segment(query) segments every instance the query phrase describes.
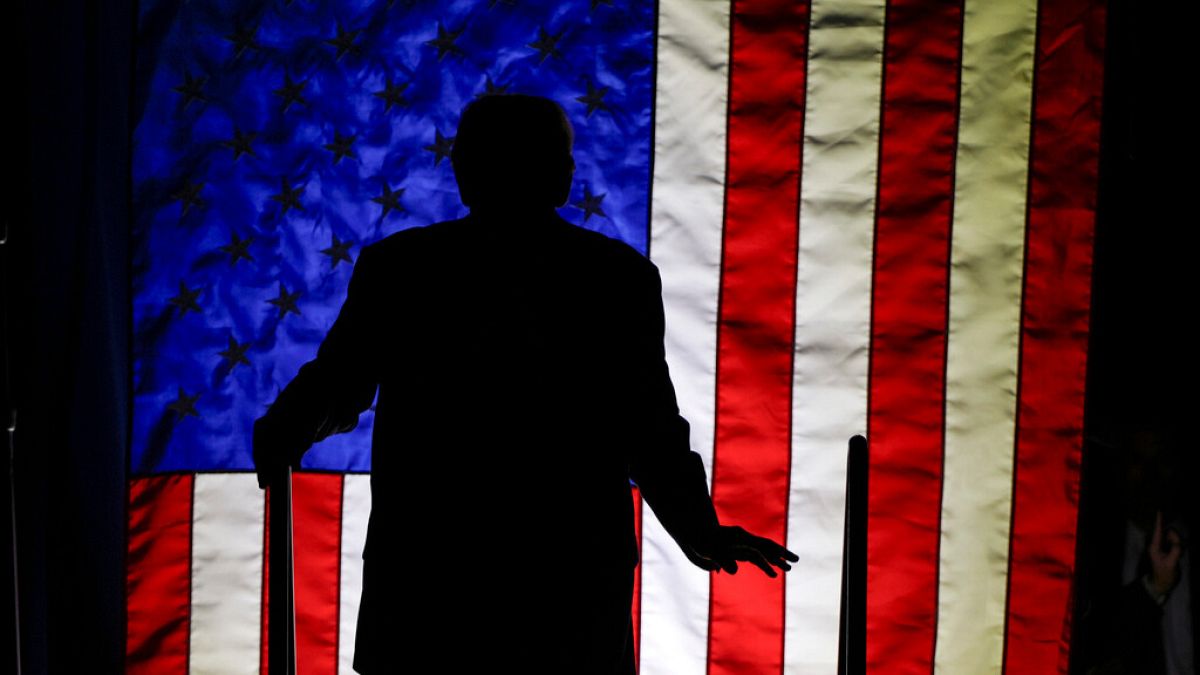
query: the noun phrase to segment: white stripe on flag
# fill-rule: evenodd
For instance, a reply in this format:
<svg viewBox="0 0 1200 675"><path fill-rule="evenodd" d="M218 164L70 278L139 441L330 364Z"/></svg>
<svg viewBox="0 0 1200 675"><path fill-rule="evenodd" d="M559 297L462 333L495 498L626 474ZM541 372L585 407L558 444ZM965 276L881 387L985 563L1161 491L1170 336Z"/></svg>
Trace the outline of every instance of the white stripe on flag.
<svg viewBox="0 0 1200 675"><path fill-rule="evenodd" d="M338 667L340 675L355 675L352 667L358 612L362 588L362 555L371 503L370 476L349 474L344 477L342 516L339 628L339 662Z"/></svg>
<svg viewBox="0 0 1200 675"><path fill-rule="evenodd" d="M812 3L799 220L799 248L797 264L795 358L793 370L792 455L788 518L788 546L801 557L794 572L786 576L784 672L835 673L837 665L847 438L866 429L873 240L885 8L883 0L817 1Z"/></svg>
<svg viewBox="0 0 1200 675"><path fill-rule="evenodd" d="M659 3L653 183L651 212L650 255L661 271L666 325L666 355L681 411L691 425L691 446L702 458L711 481L716 377L717 300L719 293L724 189L730 5L727 1L663 0ZM709 575L690 564L654 517L643 517L641 625L641 672L645 675L702 675L707 669Z"/></svg>
<svg viewBox="0 0 1200 675"><path fill-rule="evenodd" d="M260 667L260 644L262 599L264 498L254 473L229 473L225 474L197 474L194 485L192 545L190 648L190 673L197 675L205 674L234 675L238 673L257 674Z"/></svg>
<svg viewBox="0 0 1200 675"><path fill-rule="evenodd" d="M935 673L999 673L1002 666L1010 521L1027 179L1037 0L1002 2L967 0L964 9L961 97L952 237L947 356L945 438Z"/></svg>

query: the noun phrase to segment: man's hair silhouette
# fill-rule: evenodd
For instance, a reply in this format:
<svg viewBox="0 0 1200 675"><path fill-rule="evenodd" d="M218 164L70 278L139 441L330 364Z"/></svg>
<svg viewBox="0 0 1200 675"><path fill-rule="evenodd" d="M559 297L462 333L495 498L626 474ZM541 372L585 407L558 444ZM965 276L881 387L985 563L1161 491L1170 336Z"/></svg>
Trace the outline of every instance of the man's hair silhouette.
<svg viewBox="0 0 1200 675"><path fill-rule="evenodd" d="M312 443L355 426L361 413L376 399L371 465L372 507L364 550L363 590L356 635L355 669L367 674L400 672L417 651L435 651L452 672L512 669L522 673L632 674L631 605L633 571L638 561L631 480L688 559L703 569L735 572L740 559L773 576L797 557L773 541L718 523L702 461L689 447L688 423L681 417L665 361L660 277L652 262L625 244L566 222L554 213L569 193L573 169L571 128L557 103L529 95L485 96L465 108L451 157L468 217L400 231L361 249L341 312L318 351L255 424L254 455L264 485L282 464L295 464Z"/></svg>
<svg viewBox="0 0 1200 675"><path fill-rule="evenodd" d="M469 104L462 113L451 156L463 204L472 208L558 207L564 203L569 193L574 163L572 158L573 130L563 110L557 103L540 97L513 94L484 96Z"/></svg>

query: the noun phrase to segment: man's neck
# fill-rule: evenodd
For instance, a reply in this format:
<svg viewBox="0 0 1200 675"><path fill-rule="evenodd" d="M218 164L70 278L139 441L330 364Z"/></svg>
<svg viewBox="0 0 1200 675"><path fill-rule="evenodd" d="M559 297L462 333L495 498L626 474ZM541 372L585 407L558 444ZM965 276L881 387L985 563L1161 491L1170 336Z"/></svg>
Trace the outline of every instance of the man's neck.
<svg viewBox="0 0 1200 675"><path fill-rule="evenodd" d="M504 221L532 225L557 222L559 218L555 208L550 206L508 205L474 206L469 210L472 219L492 221Z"/></svg>

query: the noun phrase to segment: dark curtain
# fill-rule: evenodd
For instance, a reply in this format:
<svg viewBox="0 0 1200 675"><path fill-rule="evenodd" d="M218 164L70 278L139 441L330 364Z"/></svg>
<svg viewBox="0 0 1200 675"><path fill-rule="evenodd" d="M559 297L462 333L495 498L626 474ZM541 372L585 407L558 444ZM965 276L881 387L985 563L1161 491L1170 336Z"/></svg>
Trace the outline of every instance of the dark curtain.
<svg viewBox="0 0 1200 675"><path fill-rule="evenodd" d="M1071 673L1085 675L1112 646L1102 623L1120 595L1126 517L1132 514L1132 499L1194 525L1200 521L1194 490L1198 482L1196 442L1191 431L1195 415L1197 371L1195 331L1189 327L1195 308L1195 271L1198 254L1195 244L1196 143L1194 106L1190 103L1197 64L1193 26L1165 19L1155 5L1131 0L1109 0L1105 82L1082 474L1078 528ZM1155 470L1164 477L1135 479L1131 438L1135 433L1152 434L1158 447L1156 463L1145 462L1137 471ZM1193 608L1196 599L1195 546L1192 542ZM1150 673L1149 666L1138 664L1138 673ZM1123 632L1136 635L1135 626L1126 625ZM1143 513L1153 523L1153 510ZM1193 629L1200 628L1193 611Z"/></svg>
<svg viewBox="0 0 1200 675"><path fill-rule="evenodd" d="M128 257L130 212L130 87L133 64L134 0L42 2L26 0L8 9L15 21L3 40L10 76L5 97L7 174L0 213L8 229L3 273L7 310L5 346L8 353L11 405L17 409L14 470L22 659L25 673L120 673L123 666L123 567L126 454L130 409L130 326ZM6 599L12 600L11 576L5 575ZM0 672L13 672L13 654L0 668ZM11 602L4 608L6 625L12 623ZM11 556L5 556L5 571L11 574ZM3 509L9 508L7 482Z"/></svg>

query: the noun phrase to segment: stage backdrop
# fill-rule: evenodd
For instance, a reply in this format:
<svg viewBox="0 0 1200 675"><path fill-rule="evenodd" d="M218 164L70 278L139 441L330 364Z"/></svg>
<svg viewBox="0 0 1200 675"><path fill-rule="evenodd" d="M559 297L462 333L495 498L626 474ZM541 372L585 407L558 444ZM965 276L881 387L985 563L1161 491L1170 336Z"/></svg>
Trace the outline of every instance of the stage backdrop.
<svg viewBox="0 0 1200 675"><path fill-rule="evenodd" d="M358 250L390 233L461 215L448 155L462 106L486 92L540 93L562 103L576 129L576 182L563 216L644 251L663 272L669 365L695 449L705 458L721 519L783 541L801 557L793 572L775 581L755 571L712 577L689 565L648 511L639 510L643 559L635 608L641 671L648 674L832 673L836 670L846 441L865 432L871 443L867 644L871 672L941 674L1066 672L1098 152L1104 14L1101 0L823 0L492 2L143 1L140 8L134 135L134 435L130 450L127 661L131 673L256 672L265 654L264 498L251 471L251 424L315 351L339 309ZM301 673L350 673L368 492L370 412L355 431L314 446L296 480L297 622Z"/></svg>

